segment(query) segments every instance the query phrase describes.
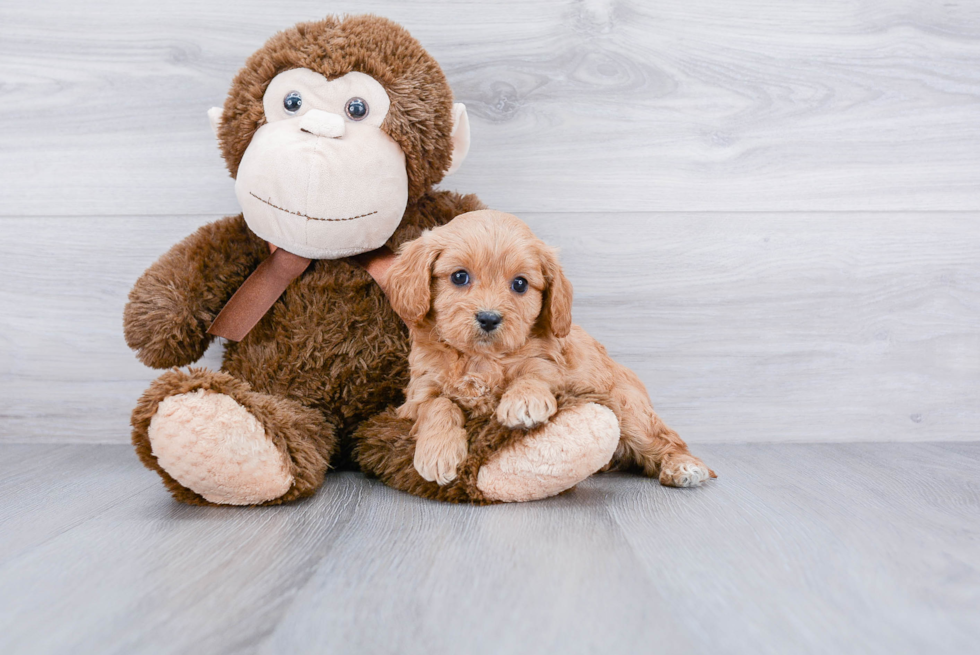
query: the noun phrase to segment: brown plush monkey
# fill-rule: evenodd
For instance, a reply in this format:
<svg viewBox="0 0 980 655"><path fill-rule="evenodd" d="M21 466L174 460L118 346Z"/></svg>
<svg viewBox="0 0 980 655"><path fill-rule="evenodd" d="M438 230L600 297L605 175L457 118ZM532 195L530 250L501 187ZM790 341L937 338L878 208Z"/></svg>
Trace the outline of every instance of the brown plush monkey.
<svg viewBox="0 0 980 655"><path fill-rule="evenodd" d="M561 399L562 409L547 426L531 432L506 430L490 422L470 422L471 448L456 480L444 487L422 479L414 470L409 425L387 410L401 402L407 379L408 333L372 275L383 280L383 260L370 254L381 246L391 250L462 213L483 207L474 196L433 190L433 186L462 162L470 142L465 107L456 105L440 67L402 27L380 17L358 16L300 24L276 35L250 57L234 81L222 111L209 113L244 213L206 225L164 254L134 285L124 315L126 341L145 365L170 369L150 385L132 414L133 442L144 465L158 472L176 500L199 504L274 504L310 495L321 485L326 469L350 462L393 486L425 497L476 503L541 498L561 492L607 464L619 430L611 411L580 398ZM199 360L216 334L236 334L227 345L221 370L175 369Z"/></svg>

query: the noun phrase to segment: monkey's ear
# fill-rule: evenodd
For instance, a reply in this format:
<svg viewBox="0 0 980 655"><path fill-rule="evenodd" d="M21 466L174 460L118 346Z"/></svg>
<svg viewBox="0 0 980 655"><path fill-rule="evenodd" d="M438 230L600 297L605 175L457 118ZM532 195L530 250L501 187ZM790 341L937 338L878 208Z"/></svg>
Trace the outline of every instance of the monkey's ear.
<svg viewBox="0 0 980 655"><path fill-rule="evenodd" d="M218 135L218 131L220 127L223 109L220 107L213 107L208 110L207 114L209 119L210 125L216 138Z"/></svg>
<svg viewBox="0 0 980 655"><path fill-rule="evenodd" d="M386 292L392 307L398 315L410 325L418 324L428 313L431 302L431 290L432 268L441 251L430 232L424 232L419 238L403 246L397 259L386 274Z"/></svg>
<svg viewBox="0 0 980 655"><path fill-rule="evenodd" d="M453 108L453 129L451 135L451 141L453 149L452 154L451 164L446 174L449 175L455 172L461 166L467 155L470 145L470 127L465 105L461 103L454 103Z"/></svg>
<svg viewBox="0 0 980 655"><path fill-rule="evenodd" d="M556 251L552 248L542 245L541 254L542 267L546 282L541 313L539 319L540 325L555 336L560 338L565 337L569 334L572 324L572 317L571 312L573 292L571 283L564 274L559 263Z"/></svg>

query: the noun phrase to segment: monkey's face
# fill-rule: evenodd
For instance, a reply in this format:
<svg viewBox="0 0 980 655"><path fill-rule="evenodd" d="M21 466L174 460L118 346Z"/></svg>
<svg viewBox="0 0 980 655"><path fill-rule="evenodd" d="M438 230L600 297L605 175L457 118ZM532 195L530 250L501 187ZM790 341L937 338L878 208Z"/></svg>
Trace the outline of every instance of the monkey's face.
<svg viewBox="0 0 980 655"><path fill-rule="evenodd" d="M405 157L397 143L380 128L390 106L389 97L380 83L364 73L352 72L332 80L309 69L297 68L278 74L269 84L262 100L266 121L255 133L239 164L235 188L247 224L258 236L294 254L314 259L333 259L362 253L382 246L399 225L408 201L408 180Z"/></svg>

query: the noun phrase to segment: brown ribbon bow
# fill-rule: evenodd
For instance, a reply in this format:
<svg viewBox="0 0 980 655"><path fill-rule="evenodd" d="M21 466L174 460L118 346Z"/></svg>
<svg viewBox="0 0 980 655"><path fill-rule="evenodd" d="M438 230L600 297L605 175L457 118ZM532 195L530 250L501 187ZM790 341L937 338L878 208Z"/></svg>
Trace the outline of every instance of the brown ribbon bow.
<svg viewBox="0 0 980 655"><path fill-rule="evenodd" d="M225 338L231 341L241 341L268 311L292 281L299 277L313 261L270 245L271 253L245 281L221 310L207 331L211 335ZM385 275L397 256L385 246L351 258L365 269L385 291Z"/></svg>

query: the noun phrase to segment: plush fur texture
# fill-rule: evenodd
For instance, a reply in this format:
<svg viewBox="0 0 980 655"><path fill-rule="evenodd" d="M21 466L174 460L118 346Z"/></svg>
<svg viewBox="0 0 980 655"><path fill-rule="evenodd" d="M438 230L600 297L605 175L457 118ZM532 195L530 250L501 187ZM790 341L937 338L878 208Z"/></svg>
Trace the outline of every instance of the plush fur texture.
<svg viewBox="0 0 980 655"><path fill-rule="evenodd" d="M508 429L533 428L545 423L557 413L557 395L593 394L617 415L622 437L611 465L615 468L636 468L670 486L694 486L714 474L690 454L684 441L655 414L641 380L631 371L612 360L601 345L571 321L572 289L561 269L555 251L536 238L525 224L512 215L485 210L462 215L407 245L388 273L388 293L393 306L410 324L412 347L410 356L411 380L398 416L415 421L411 435L418 441L415 467L424 478L444 484L453 478L447 474L466 458L465 414L491 416Z"/></svg>
<svg viewBox="0 0 980 655"><path fill-rule="evenodd" d="M182 485L214 503L240 505L263 503L283 496L291 489L294 480L290 470L291 459L280 452L273 441L266 438L265 427L247 410L227 395L199 389L190 393L170 396L162 401L150 423L148 434L153 453L162 467Z"/></svg>
<svg viewBox="0 0 980 655"><path fill-rule="evenodd" d="M281 502L310 494L320 485L328 462L336 468L346 463L350 436L359 423L401 401L407 381L408 333L372 276L351 260L316 260L307 272L294 282L243 342L227 344L221 373L197 369L164 373L144 395L133 414L133 441L146 466L159 472L178 501L204 503L205 499L169 476L154 458L148 436L149 422L163 398L201 388L225 393L255 415L258 398L271 407L260 419L275 440L276 431L284 431L283 443L320 453L295 462L294 487L283 497L269 502ZM124 318L126 340L145 364L161 368L188 365L201 356L213 338L205 331L229 297L269 253L267 245L248 230L241 215L206 225L169 251L139 279L131 292ZM409 206L402 224L388 243L393 249L421 234L422 229L450 221L457 213L481 207L476 197L435 191Z"/></svg>
<svg viewBox="0 0 980 655"><path fill-rule="evenodd" d="M142 396L132 415L133 441L137 453L144 465L157 472L176 499L191 504L215 504L190 488L185 486L167 472L154 452L149 432L160 405L167 399L200 391L211 394L222 394L244 409L264 427L265 435L289 463L289 473L294 481L283 496L268 500L263 504L277 504L310 495L320 486L332 455L337 452L338 440L334 425L326 421L323 413L307 407L291 399L253 391L247 383L226 373L191 367L188 371L172 370L161 375ZM219 490L226 494L233 492L229 484Z"/></svg>
<svg viewBox="0 0 980 655"><path fill-rule="evenodd" d="M546 498L568 490L599 469L608 461L619 440L618 424L613 431L606 420L591 424L596 414L595 396L581 395L573 396L559 395L557 402L558 410L554 421L533 430L504 428L490 415L469 415L464 426L468 439L467 456L457 468L457 476L445 486L423 479L414 466L416 440L412 434L413 420L399 417L393 407L363 423L355 434L353 456L365 472L380 479L388 485L422 497L448 502L486 504ZM568 430L573 427L583 431L569 440Z"/></svg>
<svg viewBox="0 0 980 655"><path fill-rule="evenodd" d="M409 200L416 200L442 179L451 162L452 93L439 65L405 29L390 20L370 15L361 15L303 23L278 33L250 58L234 80L225 104L218 135L224 158L233 177L254 133L265 121L262 99L269 81L279 73L296 68L307 68L332 79L353 71L368 74L383 85L391 100L391 108L381 128L400 145L406 157L409 180Z"/></svg>
<svg viewBox="0 0 980 655"><path fill-rule="evenodd" d="M316 260L284 293L242 341L227 344L221 372L195 368L165 371L143 394L132 414L132 439L142 463L159 474L175 499L192 504L275 504L311 495L319 487L328 468L353 464L399 488L423 496L461 502L492 502L477 486L477 471L498 451L530 436L480 418L466 425L474 440L458 484L442 487L422 481L413 469L414 441L407 438L411 422L395 418L387 409L402 402L408 379L408 331L371 275L350 259ZM264 122L262 98L267 84L277 73L299 66L333 78L355 70L370 75L383 85L392 103L382 127L404 151L411 194L403 218L386 245L393 250L459 215L483 207L476 197L431 189L451 164L452 94L438 65L404 29L382 18L357 16L302 24L275 36L249 59L230 89L219 128L221 148L233 177L255 130ZM241 215L209 223L170 249L137 280L124 313L125 340L146 365L162 369L186 366L200 359L213 338L206 331L222 307L269 253L269 245L250 231ZM242 463L243 452L259 453L268 467ZM214 420L212 409L225 407L235 420ZM221 457L244 464L239 470ZM288 486L279 497L268 497Z"/></svg>

